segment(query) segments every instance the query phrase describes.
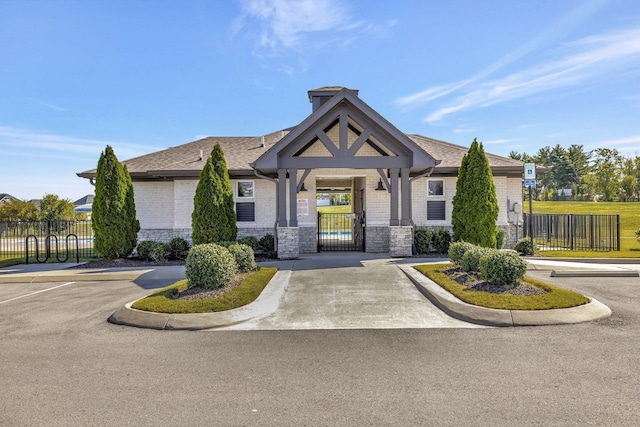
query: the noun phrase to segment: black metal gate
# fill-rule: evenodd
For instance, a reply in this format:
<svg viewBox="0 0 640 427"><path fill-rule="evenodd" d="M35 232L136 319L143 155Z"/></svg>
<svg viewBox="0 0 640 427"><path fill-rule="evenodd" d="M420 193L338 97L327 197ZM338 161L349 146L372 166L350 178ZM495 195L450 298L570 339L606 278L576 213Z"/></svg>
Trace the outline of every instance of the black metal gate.
<svg viewBox="0 0 640 427"><path fill-rule="evenodd" d="M525 214L524 221L525 237L533 236L534 242L539 250L571 250L594 251L620 251L620 215L592 214L531 214L531 233L529 229L529 215Z"/></svg>
<svg viewBox="0 0 640 427"><path fill-rule="evenodd" d="M326 213L318 212L318 252L323 251L365 251L365 218L364 213Z"/></svg>

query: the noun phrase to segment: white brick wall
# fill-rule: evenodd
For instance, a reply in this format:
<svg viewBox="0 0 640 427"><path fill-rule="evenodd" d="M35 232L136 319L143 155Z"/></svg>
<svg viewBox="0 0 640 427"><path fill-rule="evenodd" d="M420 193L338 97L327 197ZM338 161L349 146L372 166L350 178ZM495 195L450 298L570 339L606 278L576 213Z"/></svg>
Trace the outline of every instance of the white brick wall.
<svg viewBox="0 0 640 427"><path fill-rule="evenodd" d="M159 229L163 228L174 229L174 212L173 208L174 190L173 182L169 181L163 182L134 182L134 196L136 207L136 214L142 229Z"/></svg>
<svg viewBox="0 0 640 427"><path fill-rule="evenodd" d="M196 178L191 180L176 180L174 183L174 190L173 207L175 214L175 228L191 228L192 224L192 215L194 204L194 199L198 181Z"/></svg>

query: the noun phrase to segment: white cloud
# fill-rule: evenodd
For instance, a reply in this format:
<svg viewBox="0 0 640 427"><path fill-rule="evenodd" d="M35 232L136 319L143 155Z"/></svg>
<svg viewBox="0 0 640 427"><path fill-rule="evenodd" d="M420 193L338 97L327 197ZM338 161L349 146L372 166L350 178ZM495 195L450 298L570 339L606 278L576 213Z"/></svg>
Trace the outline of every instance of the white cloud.
<svg viewBox="0 0 640 427"><path fill-rule="evenodd" d="M402 100L414 98L413 102L422 102L446 95L466 86L471 86L467 91L452 99L445 105L428 114L424 121L436 122L449 115L460 111L489 106L554 90L574 87L579 84L594 84L603 77L608 77L635 69L640 65L640 28L631 28L588 37L566 45L556 53L557 58L537 64L529 68L498 79L475 82L476 76L463 84L458 84L447 87L438 86L408 97L402 98L397 102L403 106Z"/></svg>
<svg viewBox="0 0 640 427"><path fill-rule="evenodd" d="M485 141L482 143L485 145L495 145L508 143L514 141L514 139L497 139L493 140Z"/></svg>
<svg viewBox="0 0 640 427"><path fill-rule="evenodd" d="M236 36L244 32L254 39L255 43L254 55L263 61L292 55L303 56L327 46L339 46L344 48L364 34L380 38L388 37L397 23L392 19L382 24L374 24L357 19L351 11L351 7L346 0L240 0L242 7L242 13L232 24L232 34ZM272 68L291 75L300 67L282 63L281 58Z"/></svg>
<svg viewBox="0 0 640 427"><path fill-rule="evenodd" d="M6 154L42 157L56 157L62 154L67 157L72 156L97 160L100 154L107 145L112 145L119 159L123 160L157 150L157 148L133 144L122 143L59 135L44 131L2 126L0 126L0 153Z"/></svg>

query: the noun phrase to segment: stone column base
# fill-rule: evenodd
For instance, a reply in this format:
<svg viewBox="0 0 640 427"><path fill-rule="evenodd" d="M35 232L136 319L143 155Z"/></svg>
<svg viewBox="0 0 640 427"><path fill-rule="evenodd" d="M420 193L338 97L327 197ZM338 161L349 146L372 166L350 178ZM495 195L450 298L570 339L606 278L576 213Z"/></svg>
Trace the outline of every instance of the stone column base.
<svg viewBox="0 0 640 427"><path fill-rule="evenodd" d="M278 227L278 259L294 259L298 257L300 252L299 245L299 227Z"/></svg>
<svg viewBox="0 0 640 427"><path fill-rule="evenodd" d="M391 257L412 257L413 230L413 226L389 226L390 234L390 238L389 240L390 248L389 252Z"/></svg>

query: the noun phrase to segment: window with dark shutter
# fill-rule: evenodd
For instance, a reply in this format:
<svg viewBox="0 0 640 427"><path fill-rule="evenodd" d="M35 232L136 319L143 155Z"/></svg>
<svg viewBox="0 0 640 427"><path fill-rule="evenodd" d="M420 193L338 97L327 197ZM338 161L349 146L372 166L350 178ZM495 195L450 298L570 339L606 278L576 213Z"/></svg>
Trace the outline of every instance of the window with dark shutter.
<svg viewBox="0 0 640 427"><path fill-rule="evenodd" d="M236 203L236 213L238 222L251 222L255 221L255 203Z"/></svg>
<svg viewBox="0 0 640 427"><path fill-rule="evenodd" d="M427 220L445 220L445 201L427 201Z"/></svg>

